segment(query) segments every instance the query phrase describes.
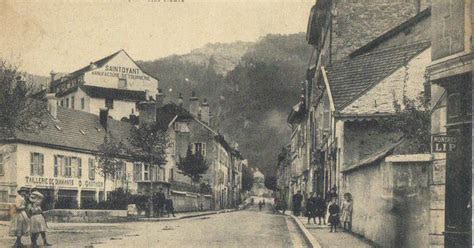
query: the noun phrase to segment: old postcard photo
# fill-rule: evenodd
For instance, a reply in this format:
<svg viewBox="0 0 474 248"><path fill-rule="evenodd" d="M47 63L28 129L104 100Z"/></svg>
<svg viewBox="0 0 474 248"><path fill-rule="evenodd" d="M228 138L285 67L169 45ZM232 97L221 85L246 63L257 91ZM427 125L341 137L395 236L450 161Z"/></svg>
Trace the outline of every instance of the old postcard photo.
<svg viewBox="0 0 474 248"><path fill-rule="evenodd" d="M472 247L472 120L473 0L71 0L0 0L0 247L78 247L82 248L121 247L356 247L432 248Z"/></svg>

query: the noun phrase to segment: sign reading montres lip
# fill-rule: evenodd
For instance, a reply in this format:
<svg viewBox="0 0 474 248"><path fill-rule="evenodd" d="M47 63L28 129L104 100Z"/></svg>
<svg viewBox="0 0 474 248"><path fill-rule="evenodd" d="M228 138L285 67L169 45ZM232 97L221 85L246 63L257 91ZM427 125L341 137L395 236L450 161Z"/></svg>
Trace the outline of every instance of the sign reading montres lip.
<svg viewBox="0 0 474 248"><path fill-rule="evenodd" d="M445 152L452 152L456 150L457 144L457 139L455 136L441 135L435 135L433 136L432 137L432 151L440 153Z"/></svg>

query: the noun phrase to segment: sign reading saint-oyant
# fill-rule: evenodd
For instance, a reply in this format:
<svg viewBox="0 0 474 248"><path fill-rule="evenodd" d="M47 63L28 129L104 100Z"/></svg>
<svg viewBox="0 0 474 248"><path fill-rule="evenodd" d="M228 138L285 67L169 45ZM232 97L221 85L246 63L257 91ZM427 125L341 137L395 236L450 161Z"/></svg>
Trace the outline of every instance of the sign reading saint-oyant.
<svg viewBox="0 0 474 248"><path fill-rule="evenodd" d="M116 66L106 65L103 70L96 70L91 72L92 75L111 77L126 78L132 79L136 79L150 81L150 77L142 73L140 69L138 68L133 68L120 66Z"/></svg>
<svg viewBox="0 0 474 248"><path fill-rule="evenodd" d="M452 152L456 150L457 142L457 140L455 136L441 135L434 135L432 138L432 151L441 153L442 152Z"/></svg>

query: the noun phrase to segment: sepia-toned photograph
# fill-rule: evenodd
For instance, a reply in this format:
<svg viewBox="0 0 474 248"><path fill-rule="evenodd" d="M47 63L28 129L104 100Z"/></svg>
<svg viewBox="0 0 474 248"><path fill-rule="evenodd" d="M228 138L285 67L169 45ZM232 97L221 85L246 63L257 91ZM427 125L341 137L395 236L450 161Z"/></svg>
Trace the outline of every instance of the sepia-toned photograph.
<svg viewBox="0 0 474 248"><path fill-rule="evenodd" d="M472 146L473 24L474 0L41 0L0 0L0 247L27 248L47 247L98 248L106 247L299 248L455 248L474 247L472 240Z"/></svg>

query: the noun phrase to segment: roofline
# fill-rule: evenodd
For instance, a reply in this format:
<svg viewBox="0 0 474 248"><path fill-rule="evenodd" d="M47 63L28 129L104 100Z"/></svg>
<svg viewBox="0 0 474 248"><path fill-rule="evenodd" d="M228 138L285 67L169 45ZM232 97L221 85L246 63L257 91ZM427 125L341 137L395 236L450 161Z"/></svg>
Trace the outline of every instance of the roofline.
<svg viewBox="0 0 474 248"><path fill-rule="evenodd" d="M357 100L358 99L372 89L381 82L387 78L392 75L404 65L401 66L396 68L390 72L366 89L362 91L357 95L351 99L338 106L337 107L338 110L342 110L350 104ZM396 46L385 49L376 52L382 52L388 50L402 47L407 46L411 46L416 44L425 43L430 43L428 44L430 45L423 49L418 53L417 53L411 57L407 58L406 64L407 64L417 56L425 51L430 48L431 48L431 42L425 40L423 41L417 42L400 46ZM366 53L369 54L371 53Z"/></svg>
<svg viewBox="0 0 474 248"><path fill-rule="evenodd" d="M214 130L206 124L202 122L195 117L194 116L191 118L203 126L214 134L216 135L220 135L219 133Z"/></svg>
<svg viewBox="0 0 474 248"><path fill-rule="evenodd" d="M123 51L131 60L143 73L158 81L160 81L159 79L153 76L148 73L145 72L145 70L143 70L141 66L137 64L135 60L123 49L120 50ZM157 86L158 88L158 85Z"/></svg>
<svg viewBox="0 0 474 248"><path fill-rule="evenodd" d="M393 37L406 29L423 20L431 15L431 7L428 7L414 16L410 18L404 22L382 34L365 45L357 49L348 55L352 58L365 53L371 50L379 45L384 41L388 39Z"/></svg>
<svg viewBox="0 0 474 248"><path fill-rule="evenodd" d="M321 69L324 81L327 91L330 103L331 111L335 111L335 107L334 103L333 98L329 84L329 81L327 77L326 71L324 66L321 66Z"/></svg>

